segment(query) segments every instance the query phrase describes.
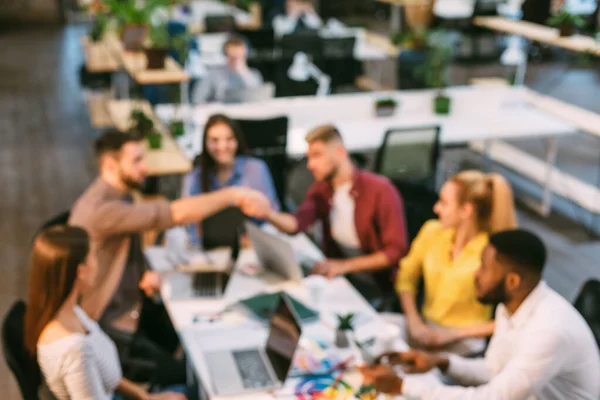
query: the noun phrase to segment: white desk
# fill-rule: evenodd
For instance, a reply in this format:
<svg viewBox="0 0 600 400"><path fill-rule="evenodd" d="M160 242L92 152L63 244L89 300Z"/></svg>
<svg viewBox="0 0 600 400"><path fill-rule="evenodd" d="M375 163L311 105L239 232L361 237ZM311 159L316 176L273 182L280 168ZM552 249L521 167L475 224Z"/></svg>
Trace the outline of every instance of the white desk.
<svg viewBox="0 0 600 400"><path fill-rule="evenodd" d="M200 381L204 390L210 399L274 399L272 395L265 393L257 393L241 396L219 397L214 394L211 376L203 356L206 351L231 348L237 344L242 345L265 342L268 332L266 327L250 318L244 312L235 310L227 313L220 322L193 322L196 315L212 315L238 299L264 291L284 290L308 305L312 304L307 291L302 285L287 283L276 284L277 280L270 276L265 279L275 285L268 287L263 280L234 273L223 300L197 300L170 301L172 290L182 291L191 284L191 278L167 273L161 292L165 306L179 335L192 369ZM364 340L375 335L384 323L370 306L344 278L335 278L325 289L319 310L322 321L303 324L303 338L316 338L328 341L333 340L335 322L337 313L356 312L360 326L356 330L357 336ZM145 254L151 266L158 270L166 270L170 268L163 248L152 247L146 250ZM314 251L314 246L305 235L298 235L290 239L294 249L303 249L309 252ZM252 250L245 250L240 255L238 264L257 261ZM281 395L293 392L298 379L289 379L282 391ZM361 378L355 373L344 377L345 381L358 388ZM435 372L422 376L433 384L440 383ZM397 351L408 348L404 342L399 341L396 345Z"/></svg>
<svg viewBox="0 0 600 400"><path fill-rule="evenodd" d="M463 144L475 140L507 139L552 136L572 133L576 131L572 125L536 107L528 90L517 88L498 88L454 87L447 90L452 100L452 110L448 116L439 116L432 111L432 100L435 92L431 90L351 94L347 95L333 95L319 98L311 97L278 98L259 103L227 105L221 104L208 104L197 107L165 105L156 106L156 112L160 119L169 120L176 110L181 118L194 120L196 132L189 135L194 142L191 152L199 155L203 127L209 116L216 113L223 113L234 118L256 119L287 115L289 120L287 151L290 156L297 157L303 156L307 148L304 138L308 131L321 124L333 123L340 129L347 148L352 152L376 150L381 144L385 133L388 129L438 124L442 127L441 142L446 145ZM395 115L383 118L375 116L374 101L391 96L400 103Z"/></svg>

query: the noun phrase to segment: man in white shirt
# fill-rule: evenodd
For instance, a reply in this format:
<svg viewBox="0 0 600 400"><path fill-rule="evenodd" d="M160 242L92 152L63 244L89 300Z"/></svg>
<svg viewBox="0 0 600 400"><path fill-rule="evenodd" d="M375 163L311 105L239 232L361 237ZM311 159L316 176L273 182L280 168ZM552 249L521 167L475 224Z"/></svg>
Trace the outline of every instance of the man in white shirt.
<svg viewBox="0 0 600 400"><path fill-rule="evenodd" d="M531 233L523 230L513 230L493 234L482 256L482 266L476 276L477 295L480 302L497 304L495 331L484 358L468 359L457 356L413 351L385 355L379 359L406 365L407 372L424 373L436 367L454 381L462 386L427 385L417 377L400 378L386 365L377 365L363 370L366 382L374 382L380 391L428 400L438 399L451 400L518 400L522 399L553 400L597 400L600 395L600 358L598 348L590 328L574 307L541 280L542 271L546 258L546 250L541 240Z"/></svg>
<svg viewBox="0 0 600 400"><path fill-rule="evenodd" d="M322 20L316 12L313 5L312 0L286 0L286 14L277 15L273 20L273 29L276 36L280 37L284 35L300 32L302 29L307 30L319 30L322 26Z"/></svg>
<svg viewBox="0 0 600 400"><path fill-rule="evenodd" d="M259 88L263 83L263 77L259 71L248 67L247 60L247 46L243 39L236 37L228 39L223 48L227 58L227 65L223 67L212 70L206 77L201 80L193 91L192 100L193 104L201 104L209 102L222 102L227 101L227 93L234 90L243 89Z"/></svg>

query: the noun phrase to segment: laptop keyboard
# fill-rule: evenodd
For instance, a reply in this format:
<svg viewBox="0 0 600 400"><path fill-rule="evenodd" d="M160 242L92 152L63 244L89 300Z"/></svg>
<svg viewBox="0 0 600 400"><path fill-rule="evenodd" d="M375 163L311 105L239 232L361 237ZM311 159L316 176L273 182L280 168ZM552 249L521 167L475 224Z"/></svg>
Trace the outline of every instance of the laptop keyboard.
<svg viewBox="0 0 600 400"><path fill-rule="evenodd" d="M240 375L242 379L244 389L263 388L275 385L275 383L269 374L259 350L255 349L251 350L234 351L233 356Z"/></svg>
<svg viewBox="0 0 600 400"><path fill-rule="evenodd" d="M217 273L197 273L194 277L193 287L194 295L198 297L215 297L217 294Z"/></svg>

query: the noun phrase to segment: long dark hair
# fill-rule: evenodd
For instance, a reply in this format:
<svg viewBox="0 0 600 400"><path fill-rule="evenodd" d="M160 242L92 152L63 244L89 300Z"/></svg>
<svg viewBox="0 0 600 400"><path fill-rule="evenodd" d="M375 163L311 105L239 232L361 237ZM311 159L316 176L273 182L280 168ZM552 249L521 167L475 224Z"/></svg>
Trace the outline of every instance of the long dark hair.
<svg viewBox="0 0 600 400"><path fill-rule="evenodd" d="M207 149L208 131L214 126L220 124L225 124L230 128L234 135L237 142L237 149L236 156L248 154L248 148L244 136L238 123L225 115L221 114L213 114L208 120L205 125L203 135L202 153L196 159L195 164L200 166L201 171L200 176L201 185L203 193L208 193L210 190L210 175L216 171L216 162Z"/></svg>
<svg viewBox="0 0 600 400"><path fill-rule="evenodd" d="M43 329L51 321L70 294L76 282L78 266L84 262L89 252L89 237L86 231L81 228L61 225L48 228L39 233L34 242L32 251L29 284L29 292L25 318L25 347L32 356L36 355L37 343Z"/></svg>

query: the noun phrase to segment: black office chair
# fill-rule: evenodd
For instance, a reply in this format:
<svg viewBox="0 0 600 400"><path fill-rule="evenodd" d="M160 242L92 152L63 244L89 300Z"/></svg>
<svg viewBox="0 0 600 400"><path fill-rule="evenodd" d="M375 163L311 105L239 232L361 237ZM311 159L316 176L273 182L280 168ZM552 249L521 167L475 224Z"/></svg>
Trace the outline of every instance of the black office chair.
<svg viewBox="0 0 600 400"><path fill-rule="evenodd" d="M376 155L375 164L375 171L395 181L403 181L423 184L433 190L435 186L435 181L440 151L440 127L436 125L430 126L420 126L409 128L392 129L385 133L383 142Z"/></svg>
<svg viewBox="0 0 600 400"><path fill-rule="evenodd" d="M35 359L29 355L24 346L24 318L26 309L26 305L22 300L18 300L12 306L4 319L2 327L2 343L5 360L16 379L24 400L38 400L38 389L41 383L41 372Z"/></svg>
<svg viewBox="0 0 600 400"><path fill-rule="evenodd" d="M581 289L575 301L574 305L589 325L593 333L597 343L600 347L600 281L593 279L586 282Z"/></svg>
<svg viewBox="0 0 600 400"><path fill-rule="evenodd" d="M233 16L229 15L206 15L204 21L205 29L205 33L235 32L235 20Z"/></svg>
<svg viewBox="0 0 600 400"><path fill-rule="evenodd" d="M286 209L286 180L288 166L287 155L287 143L288 117L282 116L269 119L259 120L237 120L252 155L265 161L272 175L276 192L281 204L282 208Z"/></svg>
<svg viewBox="0 0 600 400"><path fill-rule="evenodd" d="M70 217L70 210L67 210L56 215L45 222L39 230L43 230L50 227L58 225L65 225L67 224Z"/></svg>
<svg viewBox="0 0 600 400"><path fill-rule="evenodd" d="M354 50L356 42L356 36L350 36L348 37L337 37L327 38L323 39L323 55L328 58L346 58L354 56Z"/></svg>
<svg viewBox="0 0 600 400"><path fill-rule="evenodd" d="M269 52L273 52L275 45L275 41L274 30L271 28L263 28L258 30L248 29L236 29L237 34L245 39L251 54L255 52L261 53L269 51Z"/></svg>
<svg viewBox="0 0 600 400"><path fill-rule="evenodd" d="M281 37L278 43L278 47L280 48L284 59L292 59L297 52L302 52L313 58L320 58L323 56L324 46L324 41L317 32L310 31L301 33L285 35Z"/></svg>

